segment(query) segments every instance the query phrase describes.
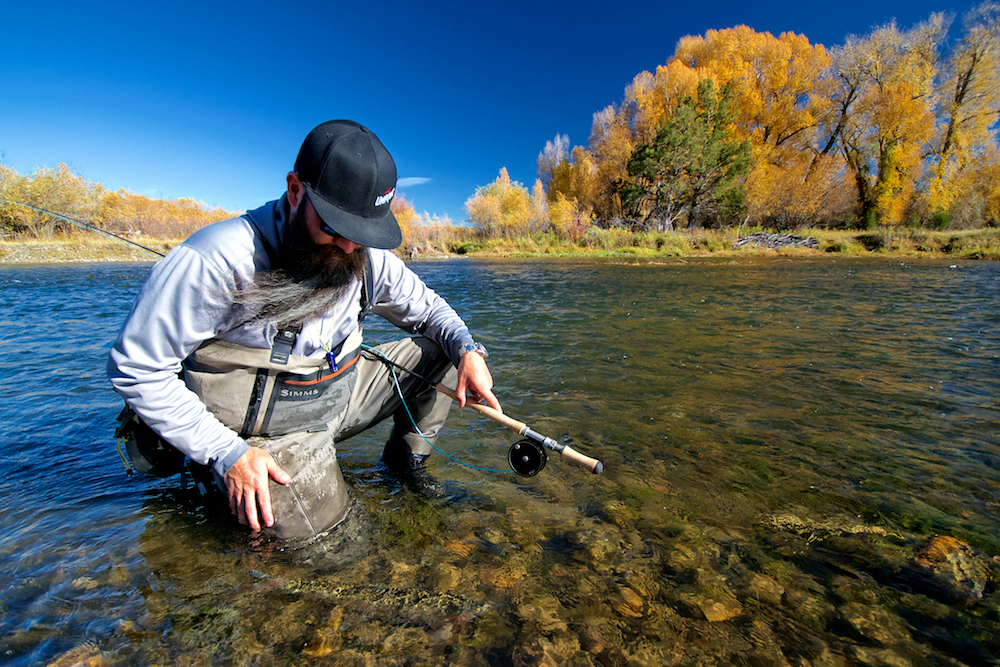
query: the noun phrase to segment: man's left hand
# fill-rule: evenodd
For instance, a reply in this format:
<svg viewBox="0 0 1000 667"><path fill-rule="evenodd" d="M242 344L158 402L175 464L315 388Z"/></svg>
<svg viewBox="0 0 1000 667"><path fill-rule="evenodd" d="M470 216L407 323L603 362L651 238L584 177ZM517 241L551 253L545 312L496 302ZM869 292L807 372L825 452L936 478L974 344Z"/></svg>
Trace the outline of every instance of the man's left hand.
<svg viewBox="0 0 1000 667"><path fill-rule="evenodd" d="M473 350L463 355L458 366L458 375L456 391L459 407L465 407L469 398L477 402L485 400L487 404L497 410L502 412L502 408L499 402L492 392L493 380L485 359Z"/></svg>

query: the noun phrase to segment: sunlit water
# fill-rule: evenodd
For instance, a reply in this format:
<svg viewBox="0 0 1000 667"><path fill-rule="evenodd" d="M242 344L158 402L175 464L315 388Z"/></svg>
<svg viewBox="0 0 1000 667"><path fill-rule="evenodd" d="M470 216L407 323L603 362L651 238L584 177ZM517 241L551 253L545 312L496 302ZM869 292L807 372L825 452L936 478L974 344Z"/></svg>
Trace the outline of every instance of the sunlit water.
<svg viewBox="0 0 1000 667"><path fill-rule="evenodd" d="M330 554L290 553L273 539L252 539L226 513L174 479L127 478L111 433L121 404L105 380L105 355L149 266L0 268L0 439L4 460L0 491L0 664L184 664L643 665L676 664L993 664L1000 649L995 555L1000 554L1000 263L754 259L630 265L608 261L434 261L411 265L461 312L490 351L497 393L509 415L604 462L599 477L556 457L533 479L502 472L514 433L468 411L455 412L438 444L449 456L432 456L431 470L446 492L431 499L372 474L386 426L340 445L340 458L369 535L346 564ZM919 551L935 535L965 542L985 587L971 601L952 598L919 573ZM369 321L370 342L393 339L392 328Z"/></svg>

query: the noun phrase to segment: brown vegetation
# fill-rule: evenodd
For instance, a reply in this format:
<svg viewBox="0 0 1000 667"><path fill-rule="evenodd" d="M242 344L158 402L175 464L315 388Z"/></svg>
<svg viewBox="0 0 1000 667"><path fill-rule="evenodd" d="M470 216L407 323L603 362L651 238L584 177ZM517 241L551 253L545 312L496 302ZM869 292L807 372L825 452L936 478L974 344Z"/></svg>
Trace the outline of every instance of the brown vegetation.
<svg viewBox="0 0 1000 667"><path fill-rule="evenodd" d="M168 200L150 198L124 190L110 191L102 185L73 174L65 163L53 169L39 169L30 175L20 175L13 169L0 164L0 238L47 239L60 235L72 237L79 233L79 228L66 220L28 207L47 210L101 230L128 237L145 236L161 239L182 239L209 223L239 214L184 198Z"/></svg>

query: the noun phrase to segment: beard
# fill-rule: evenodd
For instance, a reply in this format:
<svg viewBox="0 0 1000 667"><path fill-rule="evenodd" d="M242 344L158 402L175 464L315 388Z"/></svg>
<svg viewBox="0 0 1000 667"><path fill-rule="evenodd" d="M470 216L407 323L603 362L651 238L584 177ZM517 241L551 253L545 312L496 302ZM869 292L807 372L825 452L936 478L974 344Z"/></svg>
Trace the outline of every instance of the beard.
<svg viewBox="0 0 1000 667"><path fill-rule="evenodd" d="M360 247L351 253L345 253L338 246L316 244L309 234L301 207L290 215L282 250L282 259L277 269L257 274L252 285L236 290L233 295L234 303L243 310L246 323L274 319L280 326L300 325L322 316L332 308L354 281L362 278L368 252L366 247Z"/></svg>

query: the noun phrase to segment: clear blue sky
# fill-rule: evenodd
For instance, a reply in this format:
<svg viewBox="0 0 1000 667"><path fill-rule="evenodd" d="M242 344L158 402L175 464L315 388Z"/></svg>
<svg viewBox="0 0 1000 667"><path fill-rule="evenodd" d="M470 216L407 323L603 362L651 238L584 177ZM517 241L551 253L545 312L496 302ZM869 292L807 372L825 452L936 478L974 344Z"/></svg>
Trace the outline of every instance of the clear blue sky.
<svg viewBox="0 0 1000 667"><path fill-rule="evenodd" d="M905 29L939 11L956 13L955 35L963 14L978 2L947 0L729 1L555 2L510 0L500 3L311 2L173 2L167 3L121 2L5 2L0 12L4 33L0 46L0 159L23 174L62 162L91 181L156 197L188 197L231 210L246 210L278 196L304 135L316 124L332 118L356 119L376 132L396 159L402 191L419 211L465 220L464 201L507 166L512 178L530 186L535 179L537 154L557 133L568 134L572 145L587 144L593 113L620 101L633 76L667 61L681 36L746 24L760 32L794 31L829 47L895 18Z"/></svg>

